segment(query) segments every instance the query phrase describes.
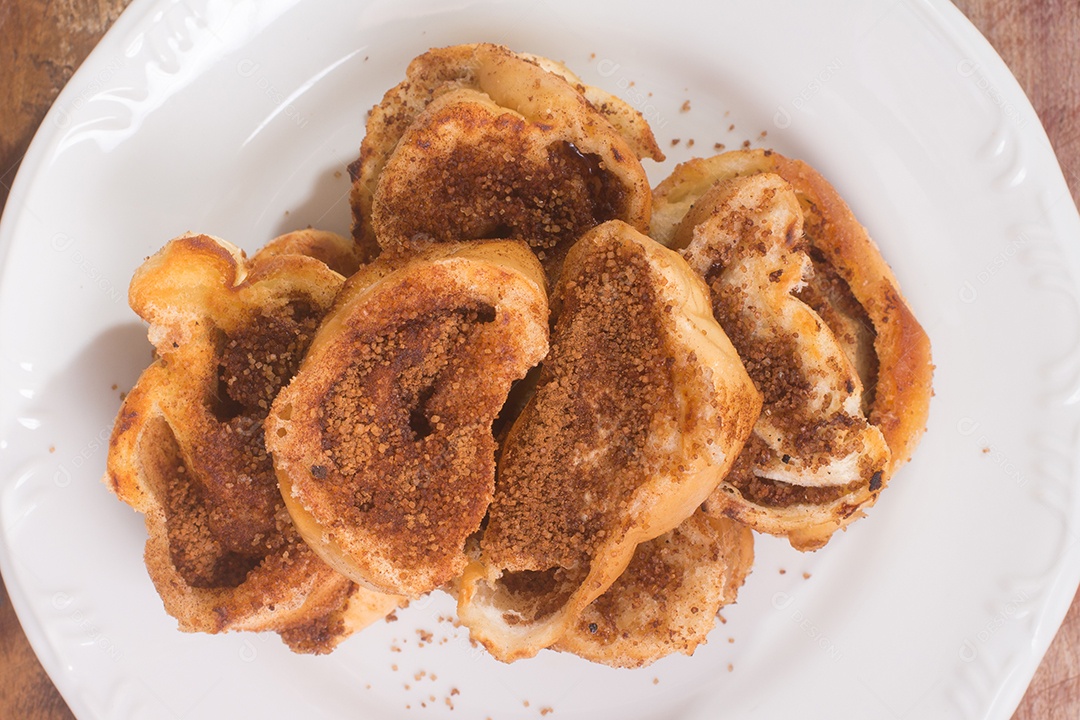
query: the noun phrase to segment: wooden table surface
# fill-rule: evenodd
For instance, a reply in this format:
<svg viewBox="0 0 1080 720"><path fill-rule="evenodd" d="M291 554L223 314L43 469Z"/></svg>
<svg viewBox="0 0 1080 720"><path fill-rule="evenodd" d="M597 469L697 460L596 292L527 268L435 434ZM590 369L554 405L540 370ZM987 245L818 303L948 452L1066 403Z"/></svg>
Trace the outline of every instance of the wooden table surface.
<svg viewBox="0 0 1080 720"><path fill-rule="evenodd" d="M129 0L0 0L0 98L8 98L0 104L0 208L5 202L21 158L43 116L70 76ZM989 0L960 0L957 4L998 50L1029 96L1061 161L1075 200L1080 197L1080 5L1074 0L1017 0L1008 4ZM0 580L0 719L53 719L73 717L31 651ZM1012 720L1080 719L1080 596L1078 592L1063 625Z"/></svg>

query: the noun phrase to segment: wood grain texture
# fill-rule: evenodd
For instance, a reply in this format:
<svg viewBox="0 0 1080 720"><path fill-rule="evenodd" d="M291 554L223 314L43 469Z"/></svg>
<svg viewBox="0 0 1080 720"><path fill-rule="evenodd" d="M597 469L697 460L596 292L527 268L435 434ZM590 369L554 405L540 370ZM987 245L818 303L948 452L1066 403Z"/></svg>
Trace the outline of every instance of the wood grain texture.
<svg viewBox="0 0 1080 720"><path fill-rule="evenodd" d="M0 208L6 201L9 188L31 137L61 88L129 0L0 0L0 97L6 100L0 104ZM1080 198L1080 4L1075 0L1020 0L1004 4L990 0L958 0L957 4L998 50L1029 96L1060 159L1075 200ZM73 717L34 657L0 583L0 719L59 720ZM1012 720L1073 720L1080 717L1080 592Z"/></svg>

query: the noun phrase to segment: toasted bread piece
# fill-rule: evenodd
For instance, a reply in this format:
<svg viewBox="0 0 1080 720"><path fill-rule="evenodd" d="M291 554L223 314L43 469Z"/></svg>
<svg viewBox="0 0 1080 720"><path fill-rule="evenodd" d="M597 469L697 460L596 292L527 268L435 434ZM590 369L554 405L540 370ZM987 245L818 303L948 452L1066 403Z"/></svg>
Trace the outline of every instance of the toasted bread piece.
<svg viewBox="0 0 1080 720"><path fill-rule="evenodd" d="M788 536L795 547L806 548L825 543L832 532L856 517L847 510L872 502L874 477L881 478L891 457L882 433L862 415L861 380L834 334L813 309L793 294L813 269L808 255L802 251L802 212L792 187L776 174L764 173L718 182L697 201L674 237L677 246L688 236L683 255L711 286L714 315L730 336L757 388L764 393L764 406L754 430L755 439L744 451L748 456L723 482L709 504L718 512L732 512L759 531Z"/></svg>
<svg viewBox="0 0 1080 720"><path fill-rule="evenodd" d="M549 278L554 279L567 249L586 230L608 219L622 219L643 231L648 228L652 195L638 157L663 158L647 123L638 112L615 97L586 86L560 65L544 59L520 55L498 45L478 44L432 50L412 60L405 81L389 91L370 115L360 157L353 169L354 235L367 252L405 247L419 239L443 242L510 237L526 240L543 262Z"/></svg>
<svg viewBox="0 0 1080 720"><path fill-rule="evenodd" d="M140 267L130 284L131 307L147 322L157 357L125 399L110 440L106 482L119 498L147 516L146 566L167 610L183 630L215 633L228 630L277 631L295 651L328 652L345 636L396 608L401 600L361 589L317 558L296 532L280 498L272 465L263 443L262 422L278 389L290 378L344 278L316 257L331 258L340 269L349 273L356 265L351 243L340 236L308 230L275 239L249 262L235 246L205 235L186 235L172 241Z"/></svg>
<svg viewBox="0 0 1080 720"><path fill-rule="evenodd" d="M298 374L276 399L265 429L286 504L302 536L327 562L357 582L382 591L415 596L440 586L458 575L465 565L464 541L479 528L493 494L496 447L491 428L512 384L548 352L548 309L542 270L524 243L504 242L435 245L410 259L384 256L349 279L315 338Z"/></svg>
<svg viewBox="0 0 1080 720"><path fill-rule="evenodd" d="M589 232L572 248L552 299L554 326L551 351L542 368L535 395L515 421L501 451L496 490L478 555L466 570L458 586L459 618L496 658L507 661L528 657L558 641L574 624L583 610L617 580L638 546L674 528L693 513L727 471L753 427L762 402L726 336L713 319L707 289L681 258L620 221L610 221Z"/></svg>
<svg viewBox="0 0 1080 720"><path fill-rule="evenodd" d="M786 535L800 550L821 547L836 529L849 523L873 502L896 468L909 458L925 426L931 394L932 367L929 341L900 294L896 281L871 239L830 185L806 164L769 151L738 151L682 164L655 190L656 206L652 231L657 238L696 257L698 270L716 280L719 259L700 251L708 244L703 238L693 250L689 248L697 236L733 234L740 217L771 222L787 247L797 246L797 253L785 252L788 265L766 268L770 272L779 271L776 285L760 294L792 293L804 306L786 300L784 304L810 322L821 321L829 333L817 333L833 351L818 343L813 362L832 362L840 369L832 382L843 384L843 392L831 391L830 403L843 399L849 415L861 414L880 432L889 454L882 462L880 449L874 452L875 461L863 463L870 476L844 485L804 471L806 466L786 467L797 454L779 451L775 435L755 434L727 479L706 505L710 512L727 515L763 531ZM755 192L760 207L753 209L753 178L770 173L775 175ZM854 371L858 381L849 392L841 379ZM847 368L834 357L837 344L843 352ZM793 191L803 218L798 218L789 193ZM725 231L721 215L734 212ZM746 196L737 200L739 182ZM774 181L777 175L786 182L782 188ZM804 241L797 240L800 224Z"/></svg>
<svg viewBox="0 0 1080 720"><path fill-rule="evenodd" d="M673 235L687 208L717 180L763 172L774 172L792 184L803 210L805 235L814 270L803 293L843 343L863 379L869 420L883 432L892 454L888 477L910 458L925 429L932 392L933 368L929 338L911 311L893 273L870 236L830 183L808 164L764 149L732 152L684 163L656 188L652 235L662 242ZM859 327L857 332L838 330L842 322L846 328Z"/></svg>
<svg viewBox="0 0 1080 720"><path fill-rule="evenodd" d="M753 564L753 534L749 528L726 518L713 518L698 510L673 530L638 546L630 563L612 586L586 608L576 622L555 645L555 649L573 653L588 660L618 667L642 667L676 651L691 655L713 628L720 608L733 602Z"/></svg>

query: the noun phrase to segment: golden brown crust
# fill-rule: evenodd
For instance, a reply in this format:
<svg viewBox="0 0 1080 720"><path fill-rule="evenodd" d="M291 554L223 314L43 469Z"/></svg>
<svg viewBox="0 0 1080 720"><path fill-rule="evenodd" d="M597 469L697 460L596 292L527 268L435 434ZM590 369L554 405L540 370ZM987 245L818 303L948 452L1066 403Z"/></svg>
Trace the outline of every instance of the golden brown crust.
<svg viewBox="0 0 1080 720"><path fill-rule="evenodd" d="M881 430L894 456L887 477L909 460L925 429L932 392L933 367L929 339L901 294L896 278L862 225L832 186L816 171L804 162L773 154L772 159L777 173L794 186L804 209L805 231L810 242L844 280L871 320L876 335L874 346L878 361L875 397L870 416L871 422Z"/></svg>
<svg viewBox="0 0 1080 720"><path fill-rule="evenodd" d="M296 533L281 502L271 464L262 441L262 420L276 391L296 368L316 325L344 279L310 255L346 257L352 253L349 241L328 233L303 231L278 239L249 263L238 249L208 235L187 235L175 240L141 266L130 285L130 304L148 322L157 357L125 399L111 437L106 482L120 498L145 515L148 534L145 561L166 609L185 631L274 630L302 652L327 652L351 632L395 608L400 600L365 592L318 560ZM346 612L357 597L369 606L365 614ZM309 250L311 255L288 252L287 247Z"/></svg>
<svg viewBox="0 0 1080 720"><path fill-rule="evenodd" d="M773 172L793 188L803 215L806 252L813 266L796 296L813 308L833 333L866 389L861 407L872 425L880 431L890 452L887 465L869 481L828 488L802 488L785 483L765 481L752 468L768 452L760 441L750 442L727 480L710 499L709 508L762 530L786 534L796 547L809 550L824 544L833 531L856 518L876 497L896 468L910 456L924 428L931 394L932 367L928 339L902 298L893 275L870 238L832 187L804 162L786 159L773 151L739 151L684 163L656 188L652 233L671 246L688 244L694 220L704 213L701 203L719 182Z"/></svg>
<svg viewBox="0 0 1080 720"><path fill-rule="evenodd" d="M551 353L543 366L536 393L512 427L499 459L499 480L478 558L467 568L459 589L459 617L491 653L504 661L527 657L559 640L588 604L607 589L625 568L638 544L671 530L694 511L727 470L750 431L761 402L727 338L711 316L706 288L679 257L622 223L614 220L588 232L572 249L551 303L555 320Z"/></svg>
<svg viewBox="0 0 1080 720"><path fill-rule="evenodd" d="M592 661L618 667L642 667L676 651L691 655L714 626L719 609L733 602L753 563L753 535L749 528L726 518L712 518L699 510L673 530L638 546L630 563L614 584L584 610L578 620L554 647Z"/></svg>
<svg viewBox="0 0 1080 720"><path fill-rule="evenodd" d="M648 226L652 196L638 154L663 158L647 125L638 112L613 97L584 86L566 70L549 61L520 55L496 45L481 44L432 50L411 62L405 81L389 91L372 113L356 167L352 197L357 241L371 251L401 247L420 238L448 241L513 237L527 241L541 259L553 280L567 249L585 230L609 219L619 218L644 231Z"/></svg>
<svg viewBox="0 0 1080 720"><path fill-rule="evenodd" d="M273 453L282 493L300 533L325 560L356 581L380 590L416 596L440 586L459 574L465 564L464 543L480 526L493 492L495 442L490 430L513 381L521 377L547 353L547 304L541 267L522 243L498 242L437 245L411 258L381 258L349 280L314 341L298 375L276 400L267 426L267 444Z"/></svg>

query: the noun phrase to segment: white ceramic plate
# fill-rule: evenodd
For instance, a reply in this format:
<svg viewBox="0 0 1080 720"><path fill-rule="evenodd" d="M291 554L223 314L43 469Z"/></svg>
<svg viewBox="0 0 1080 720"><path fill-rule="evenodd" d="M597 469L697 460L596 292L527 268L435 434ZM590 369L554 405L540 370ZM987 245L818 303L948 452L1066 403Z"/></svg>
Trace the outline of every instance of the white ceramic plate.
<svg viewBox="0 0 1080 720"><path fill-rule="evenodd" d="M34 648L75 713L82 718L241 717L434 717L671 718L1008 718L1069 605L1080 576L1078 463L1080 317L1077 304L1080 222L1040 123L1003 63L954 8L942 2L694 3L468 2L451 7L432 2L136 0L62 92L24 161L2 222L0 297L0 569ZM278 233L310 225L347 232L347 163L357 154L366 110L402 77L407 60L430 46L486 40L564 60L586 80L620 94L647 115L670 159L647 170L658 181L678 160L751 141L809 161L832 180L876 238L934 343L937 394L924 443L868 516L819 552L802 556L775 539L759 538L757 564L738 601L695 657L670 657L644 670L619 672L553 653L505 667L470 646L445 597L414 604L396 623L376 625L321 659L293 655L272 635L181 635L164 612L142 565L143 522L100 484L109 430L121 396L151 357L143 327L125 304L132 270L170 238L188 229L222 235L250 251Z"/></svg>

